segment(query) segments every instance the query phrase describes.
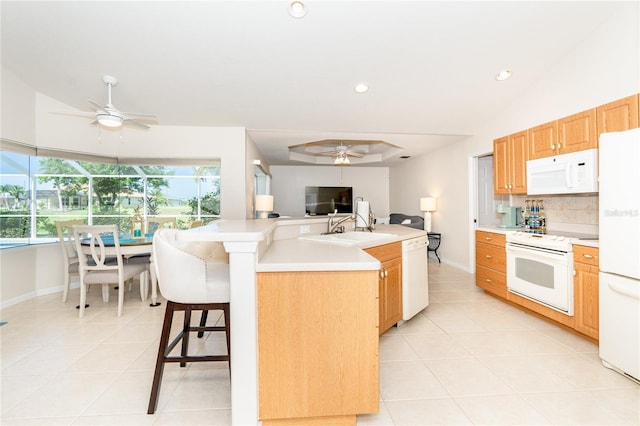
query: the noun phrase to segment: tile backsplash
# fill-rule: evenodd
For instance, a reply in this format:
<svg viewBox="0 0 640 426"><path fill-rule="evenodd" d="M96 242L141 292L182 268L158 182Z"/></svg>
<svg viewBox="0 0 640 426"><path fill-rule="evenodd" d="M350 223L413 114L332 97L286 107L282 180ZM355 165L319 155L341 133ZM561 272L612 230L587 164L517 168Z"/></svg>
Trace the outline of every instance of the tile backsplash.
<svg viewBox="0 0 640 426"><path fill-rule="evenodd" d="M575 195L555 195L533 196L513 196L511 206L524 207L525 200L538 199L543 200L546 217L547 228L553 230L560 230L570 232L593 233L598 234L599 199L598 194L579 194Z"/></svg>

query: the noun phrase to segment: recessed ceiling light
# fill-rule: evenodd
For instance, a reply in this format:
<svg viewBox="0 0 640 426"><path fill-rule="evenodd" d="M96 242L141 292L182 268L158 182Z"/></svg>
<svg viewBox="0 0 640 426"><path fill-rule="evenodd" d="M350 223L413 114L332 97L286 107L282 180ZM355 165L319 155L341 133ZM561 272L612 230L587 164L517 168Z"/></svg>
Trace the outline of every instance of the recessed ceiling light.
<svg viewBox="0 0 640 426"><path fill-rule="evenodd" d="M495 79L498 81L503 81L508 79L511 77L512 73L510 70L502 70L496 74Z"/></svg>
<svg viewBox="0 0 640 426"><path fill-rule="evenodd" d="M292 17L297 18L301 18L305 16L306 14L306 9L305 4L301 1L292 1L289 7L289 13Z"/></svg>
<svg viewBox="0 0 640 426"><path fill-rule="evenodd" d="M358 83L354 88L354 90L358 93L364 93L368 91L369 90L369 86L365 83Z"/></svg>

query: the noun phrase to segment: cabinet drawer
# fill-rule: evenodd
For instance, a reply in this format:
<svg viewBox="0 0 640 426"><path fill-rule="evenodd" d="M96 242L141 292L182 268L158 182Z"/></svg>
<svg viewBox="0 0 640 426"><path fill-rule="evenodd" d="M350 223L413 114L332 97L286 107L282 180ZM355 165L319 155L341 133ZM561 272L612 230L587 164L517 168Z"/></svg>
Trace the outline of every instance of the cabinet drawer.
<svg viewBox="0 0 640 426"><path fill-rule="evenodd" d="M384 262L396 258L401 257L402 253L402 247L401 242L396 242L365 249L367 253L373 256L381 262Z"/></svg>
<svg viewBox="0 0 640 426"><path fill-rule="evenodd" d="M590 265L597 266L599 265L599 249L596 247L584 246L578 245L574 245L574 262L578 262L583 263Z"/></svg>
<svg viewBox="0 0 640 426"><path fill-rule="evenodd" d="M490 244L498 246L505 247L505 235L503 234L494 233L483 231L476 231L476 242L481 243Z"/></svg>
<svg viewBox="0 0 640 426"><path fill-rule="evenodd" d="M505 248L486 244L476 244L476 264L482 266L490 268L502 273L506 273L506 257Z"/></svg>
<svg viewBox="0 0 640 426"><path fill-rule="evenodd" d="M498 296L506 299L507 295L506 274L481 266L476 266L476 285L481 288Z"/></svg>

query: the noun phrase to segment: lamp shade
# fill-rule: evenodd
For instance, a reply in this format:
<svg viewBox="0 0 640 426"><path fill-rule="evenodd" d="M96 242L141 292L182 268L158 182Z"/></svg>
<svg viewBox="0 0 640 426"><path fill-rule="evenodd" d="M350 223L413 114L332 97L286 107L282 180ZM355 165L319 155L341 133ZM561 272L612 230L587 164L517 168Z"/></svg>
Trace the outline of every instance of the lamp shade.
<svg viewBox="0 0 640 426"><path fill-rule="evenodd" d="M424 212L426 211L428 212L432 212L437 210L437 206L436 199L431 197L425 197L420 199L420 210Z"/></svg>
<svg viewBox="0 0 640 426"><path fill-rule="evenodd" d="M274 201L274 197L271 195L256 195L255 210L258 211L264 211L269 212L273 211Z"/></svg>

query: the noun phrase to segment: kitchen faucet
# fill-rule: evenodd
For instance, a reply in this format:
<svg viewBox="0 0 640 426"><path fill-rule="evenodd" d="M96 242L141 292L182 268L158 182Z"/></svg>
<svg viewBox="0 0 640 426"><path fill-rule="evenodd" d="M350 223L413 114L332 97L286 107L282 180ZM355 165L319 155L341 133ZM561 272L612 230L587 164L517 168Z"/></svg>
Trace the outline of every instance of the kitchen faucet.
<svg viewBox="0 0 640 426"><path fill-rule="evenodd" d="M343 223L349 220L356 221L356 216L354 215L345 216L341 218L334 223L334 219L336 218L337 212L337 208L333 214L329 214L328 226L327 230L327 234L340 233L345 233L345 227Z"/></svg>

